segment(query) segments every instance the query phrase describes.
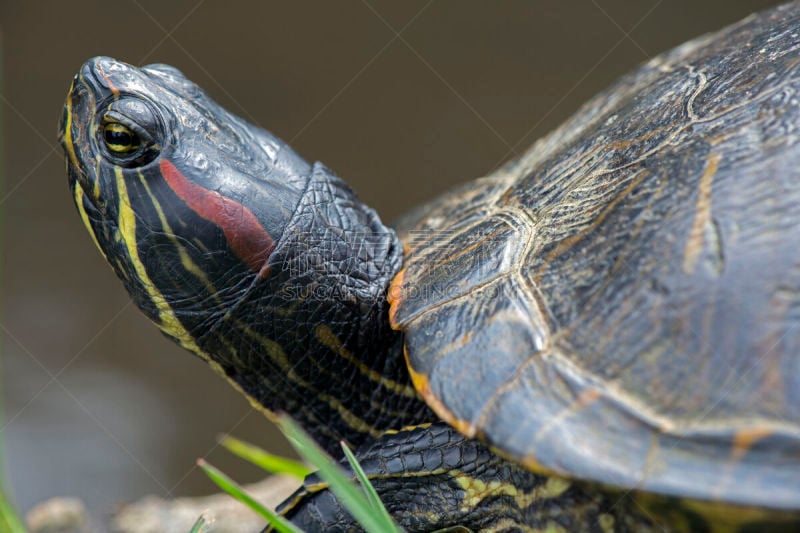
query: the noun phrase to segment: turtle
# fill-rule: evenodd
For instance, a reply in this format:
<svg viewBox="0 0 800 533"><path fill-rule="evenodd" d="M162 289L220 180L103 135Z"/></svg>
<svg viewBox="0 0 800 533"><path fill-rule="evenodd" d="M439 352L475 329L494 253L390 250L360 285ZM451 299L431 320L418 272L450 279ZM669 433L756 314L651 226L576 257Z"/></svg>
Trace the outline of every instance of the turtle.
<svg viewBox="0 0 800 533"><path fill-rule="evenodd" d="M139 308L169 337L204 360L270 418L287 412L334 457L341 459L340 440L349 443L396 521L409 532L453 528L516 531L715 531L796 530L800 525L800 42L800 3L791 3L752 16L653 58L590 100L569 119L515 160L412 211L390 227L323 163L309 163L277 137L223 109L176 68L161 64L138 67L106 57L89 59L72 80L59 128L74 202L92 238ZM351 530L359 527L314 474L279 509L307 530Z"/></svg>

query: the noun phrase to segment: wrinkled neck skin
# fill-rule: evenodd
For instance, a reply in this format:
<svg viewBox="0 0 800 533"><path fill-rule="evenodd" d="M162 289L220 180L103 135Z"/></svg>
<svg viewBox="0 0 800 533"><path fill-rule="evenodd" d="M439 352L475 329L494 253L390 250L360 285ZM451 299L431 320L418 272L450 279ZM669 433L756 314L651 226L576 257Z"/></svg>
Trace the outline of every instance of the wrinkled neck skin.
<svg viewBox="0 0 800 533"><path fill-rule="evenodd" d="M414 391L402 353L402 334L389 328L386 289L402 263L402 246L394 231L384 226L372 209L362 204L346 184L318 162L312 168L306 192L268 260L268 270L259 275L241 299L205 332L197 334L198 346L219 364L226 375L270 413L288 413L334 456L341 456L340 440L357 446L385 430L436 419Z"/></svg>
<svg viewBox="0 0 800 533"><path fill-rule="evenodd" d="M394 231L383 226L374 211L362 204L348 186L319 163L310 165L277 137L227 112L177 70L161 64L138 68L105 56L88 60L74 79L62 113L61 142L65 149L73 198L85 225L140 309L167 335L211 364L269 413L288 413L331 452L340 456L339 439L358 445L388 429L433 418L412 388L402 353L402 336L389 328L386 293L389 282L401 266L402 250Z"/></svg>

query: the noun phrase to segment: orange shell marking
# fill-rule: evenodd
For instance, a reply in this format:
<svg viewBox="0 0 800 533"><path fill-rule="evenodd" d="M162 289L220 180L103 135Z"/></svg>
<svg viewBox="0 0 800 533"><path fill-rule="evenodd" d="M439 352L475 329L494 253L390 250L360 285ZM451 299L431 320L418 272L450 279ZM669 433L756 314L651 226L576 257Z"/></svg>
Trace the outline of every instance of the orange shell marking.
<svg viewBox="0 0 800 533"><path fill-rule="evenodd" d="M774 432L767 428L751 428L753 429L742 430L736 433L733 442L732 460L739 461L750 449L756 442L772 434Z"/></svg>
<svg viewBox="0 0 800 533"><path fill-rule="evenodd" d="M403 280L404 280L405 268L401 268L395 276L389 287L387 295L387 300L390 305L389 316L390 326L395 330L401 330L400 326L397 324L395 319L398 309L402 302Z"/></svg>
<svg viewBox="0 0 800 533"><path fill-rule="evenodd" d="M444 405L440 399L433 394L428 379L427 375L415 371L409 362L408 355L404 346L404 355L406 362L414 387L431 409L444 421L461 433L469 438L475 438L478 428L470 422L458 418Z"/></svg>

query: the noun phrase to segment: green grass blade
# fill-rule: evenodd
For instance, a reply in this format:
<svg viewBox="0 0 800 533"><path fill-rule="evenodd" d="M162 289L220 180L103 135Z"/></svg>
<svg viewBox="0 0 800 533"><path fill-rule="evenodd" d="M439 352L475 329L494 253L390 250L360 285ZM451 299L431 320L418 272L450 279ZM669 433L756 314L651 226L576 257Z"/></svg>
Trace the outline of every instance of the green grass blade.
<svg viewBox="0 0 800 533"><path fill-rule="evenodd" d="M355 473L368 500L373 509L378 513L384 515L384 520L391 522L393 521L376 491L352 452L343 440L340 444L351 467Z"/></svg>
<svg viewBox="0 0 800 533"><path fill-rule="evenodd" d="M313 471L301 462L271 454L260 448L249 443L228 435L223 435L220 439L220 444L234 454L245 460L250 462L263 469L271 473L286 474L302 479Z"/></svg>
<svg viewBox="0 0 800 533"><path fill-rule="evenodd" d="M319 476L328 483L330 489L343 505L368 533L400 532L401 530L390 518L386 519L383 514L374 510L365 494L353 480L320 448L313 441L301 428L288 417L282 417L279 422L280 427L286 436L301 456L318 469Z"/></svg>
<svg viewBox="0 0 800 533"><path fill-rule="evenodd" d="M26 529L17 515L15 511L6 498L4 493L0 487L0 531L11 533L26 533Z"/></svg>
<svg viewBox="0 0 800 533"><path fill-rule="evenodd" d="M9 501L7 497L8 493L4 485L5 479L4 436L3 431L0 429L0 531L11 533L25 533L25 529L14 508ZM0 142L0 168L5 168L4 163L4 155L3 151L4 143ZM5 71L2 64L0 64L0 92L4 84L2 76ZM0 31L0 59L3 59L3 35ZM4 413L2 404L3 396L4 395L0 394L0 419ZM2 128L0 128L0 140L2 140L3 134ZM0 174L0 179L5 179L5 175ZM0 105L0 113L5 111ZM2 373L0 373L0 378L3 378ZM0 231L0 237L4 234ZM2 216L0 222L3 222ZM1 119L6 117L0 116ZM0 120L0 124L4 123Z"/></svg>
<svg viewBox="0 0 800 533"><path fill-rule="evenodd" d="M202 533L206 528L206 519L204 515L201 515L197 520L191 529L189 533Z"/></svg>
<svg viewBox="0 0 800 533"><path fill-rule="evenodd" d="M213 481L223 490L250 508L264 518L280 533L302 533L302 531L287 520L262 504L249 495L243 488L226 475L202 459L198 459L197 464L209 477Z"/></svg>

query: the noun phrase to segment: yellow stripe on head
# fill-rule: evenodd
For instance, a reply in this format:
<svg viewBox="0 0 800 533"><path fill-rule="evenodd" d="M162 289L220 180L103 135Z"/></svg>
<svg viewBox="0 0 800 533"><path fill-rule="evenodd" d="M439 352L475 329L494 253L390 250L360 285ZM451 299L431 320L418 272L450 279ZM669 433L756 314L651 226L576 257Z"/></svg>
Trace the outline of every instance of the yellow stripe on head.
<svg viewBox="0 0 800 533"><path fill-rule="evenodd" d="M184 328L169 304L150 278L139 256L136 238L136 216L131 206L126 184L121 167L115 166L115 172L119 201L118 228L127 251L130 261L134 268L139 281L156 307L158 314L158 327L164 332L178 341L180 345L194 353L207 362L215 372L224 377L235 389L246 397L253 408L263 413L271 420L276 421L276 415L267 409L248 393L242 389L241 385L228 376L222 366L196 344L193 336Z"/></svg>
<svg viewBox="0 0 800 533"><path fill-rule="evenodd" d="M206 274L204 270L194 262L184 247L178 240L167 219L164 211L160 203L153 194L146 178L139 168L138 173L139 180L150 198L153 206L158 216L164 232L178 252L183 267L202 282L210 294L219 302L220 300L218 291Z"/></svg>
<svg viewBox="0 0 800 533"><path fill-rule="evenodd" d="M135 270L138 279L150 298L158 313L158 325L160 329L177 340L185 348L206 358L208 357L196 344L193 337L183 326L176 316L170 305L150 278L144 265L139 256L136 235L136 216L131 206L126 184L121 167L115 166L115 172L119 201L118 228L127 251L129 259Z"/></svg>
<svg viewBox="0 0 800 533"><path fill-rule="evenodd" d="M76 170L80 168L79 162L75 151L72 134L73 113L72 110L72 93L74 86L74 80L70 87L68 96L66 102L66 122L64 128L64 144L68 154L69 160Z"/></svg>

